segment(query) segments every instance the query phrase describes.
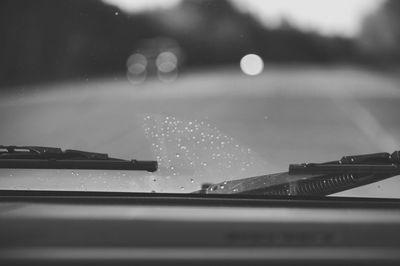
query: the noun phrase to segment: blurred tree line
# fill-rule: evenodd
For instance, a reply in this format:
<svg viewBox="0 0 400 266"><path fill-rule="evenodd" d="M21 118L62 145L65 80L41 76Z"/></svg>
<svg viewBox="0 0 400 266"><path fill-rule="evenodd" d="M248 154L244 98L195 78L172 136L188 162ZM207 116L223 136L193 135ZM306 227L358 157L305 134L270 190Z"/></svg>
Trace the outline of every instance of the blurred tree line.
<svg viewBox="0 0 400 266"><path fill-rule="evenodd" d="M358 38L358 44L364 54L369 60L382 65L392 65L400 62L400 0L387 0L377 11L368 15L364 20L362 30Z"/></svg>
<svg viewBox="0 0 400 266"><path fill-rule="evenodd" d="M86 0L82 1L70 0L57 1L51 0L1 0L0 5L0 87L11 86L64 79L86 79L97 76L125 73L127 57L139 49L144 40L158 37L174 39L180 46L185 58L185 68L231 64L237 64L241 57L249 53L257 53L267 62L295 63L299 62L320 63L362 62L366 56L371 54L378 55L383 47L389 53L385 57L391 57L393 53L398 55L400 1L388 1L383 8L366 19L362 35L356 40L339 37L326 37L313 32L300 31L286 22L274 29L266 27L249 14L240 12L227 0L186 0L171 9L129 14L98 0ZM390 27L389 37L382 37L381 27Z"/></svg>

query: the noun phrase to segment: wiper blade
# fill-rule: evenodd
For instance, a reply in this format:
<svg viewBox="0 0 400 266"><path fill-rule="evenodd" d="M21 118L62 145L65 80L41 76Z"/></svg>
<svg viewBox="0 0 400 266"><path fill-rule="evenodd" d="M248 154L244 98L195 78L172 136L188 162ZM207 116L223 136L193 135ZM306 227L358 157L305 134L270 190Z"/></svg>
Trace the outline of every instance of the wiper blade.
<svg viewBox="0 0 400 266"><path fill-rule="evenodd" d="M87 170L124 170L133 171L131 170L154 172L158 170L158 163L155 161L124 160L122 159L110 158L107 154L73 150L66 150L64 151L59 148L34 146L4 146L0 145L0 168L15 169L64 169Z"/></svg>
<svg viewBox="0 0 400 266"><path fill-rule="evenodd" d="M352 156L345 156L340 159L342 160L318 164L313 163L295 164L289 166L289 173L293 175L300 174L378 174L376 175L385 174L400 174L400 151L397 151L391 154L387 153L379 153L362 155Z"/></svg>
<svg viewBox="0 0 400 266"><path fill-rule="evenodd" d="M288 172L249 178L238 180L228 181L210 186L204 193L219 194L250 194L272 196L326 196L380 181L395 176L400 175L400 151L397 151L392 154L386 153L381 153L352 156L346 156L341 159L342 160L318 164L296 164L290 165Z"/></svg>

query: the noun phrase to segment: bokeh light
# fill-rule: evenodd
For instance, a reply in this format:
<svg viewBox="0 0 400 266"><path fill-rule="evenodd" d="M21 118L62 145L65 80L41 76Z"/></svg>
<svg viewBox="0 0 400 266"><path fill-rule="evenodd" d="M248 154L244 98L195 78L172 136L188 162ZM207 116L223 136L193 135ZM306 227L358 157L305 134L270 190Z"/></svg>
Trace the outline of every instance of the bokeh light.
<svg viewBox="0 0 400 266"><path fill-rule="evenodd" d="M174 70L174 68L176 68L178 63L178 59L176 55L173 53L169 51L167 51L159 54L156 60L156 65L159 70L163 72L170 72Z"/></svg>
<svg viewBox="0 0 400 266"><path fill-rule="evenodd" d="M127 60L127 64L126 62L127 70L127 77L129 81L133 84L139 84L145 81L146 80L147 72L147 68L148 62L145 56L141 54L137 53L133 53Z"/></svg>
<svg viewBox="0 0 400 266"><path fill-rule="evenodd" d="M253 76L258 75L263 71L264 67L264 63L261 57L255 54L248 54L241 59L240 64L241 70L247 75Z"/></svg>
<svg viewBox="0 0 400 266"><path fill-rule="evenodd" d="M171 82L175 81L178 75L178 58L173 52L169 51L166 51L161 53L157 56L156 63L157 71L157 75L160 81L165 82Z"/></svg>

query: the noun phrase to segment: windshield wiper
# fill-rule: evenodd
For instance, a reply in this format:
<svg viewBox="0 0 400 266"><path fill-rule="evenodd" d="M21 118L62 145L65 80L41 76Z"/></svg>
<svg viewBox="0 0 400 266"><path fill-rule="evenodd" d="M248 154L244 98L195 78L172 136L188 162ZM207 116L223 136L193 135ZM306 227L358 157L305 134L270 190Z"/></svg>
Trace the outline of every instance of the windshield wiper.
<svg viewBox="0 0 400 266"><path fill-rule="evenodd" d="M386 179L395 176L400 175L400 151L397 151L392 154L386 153L381 153L352 156L345 156L341 160L318 164L298 164L290 165L288 172L255 177L224 182L210 186L202 193L211 194L247 194L273 196L326 196Z"/></svg>
<svg viewBox="0 0 400 266"><path fill-rule="evenodd" d="M64 151L59 148L50 147L28 146L0 146L0 168L15 169L64 169L87 170L133 170L153 172L157 171L158 163L154 161L122 160L122 159L111 158L106 154L89 152L74 150L66 150Z"/></svg>

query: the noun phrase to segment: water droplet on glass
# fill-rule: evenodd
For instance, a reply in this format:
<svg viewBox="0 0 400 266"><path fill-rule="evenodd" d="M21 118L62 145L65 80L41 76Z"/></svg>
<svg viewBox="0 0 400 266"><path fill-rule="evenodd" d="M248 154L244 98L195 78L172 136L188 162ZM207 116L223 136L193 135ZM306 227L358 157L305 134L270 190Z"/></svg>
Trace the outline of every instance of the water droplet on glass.
<svg viewBox="0 0 400 266"><path fill-rule="evenodd" d="M194 179L190 179L190 182L193 183L194 183Z"/></svg>
<svg viewBox="0 0 400 266"><path fill-rule="evenodd" d="M182 191L186 189L182 186L183 187L180 187L181 192Z"/></svg>

